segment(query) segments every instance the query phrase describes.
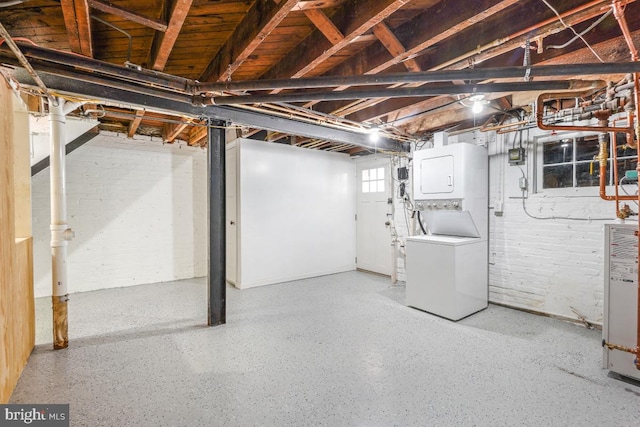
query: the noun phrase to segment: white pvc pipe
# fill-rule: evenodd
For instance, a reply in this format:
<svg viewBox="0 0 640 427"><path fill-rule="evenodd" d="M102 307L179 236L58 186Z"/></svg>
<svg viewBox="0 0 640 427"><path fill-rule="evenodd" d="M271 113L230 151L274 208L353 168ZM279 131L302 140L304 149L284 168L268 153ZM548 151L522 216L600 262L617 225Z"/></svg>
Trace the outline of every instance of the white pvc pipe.
<svg viewBox="0 0 640 427"><path fill-rule="evenodd" d="M54 348L66 348L68 344L67 311L65 306L68 300L67 271L67 243L74 235L67 223L65 149L65 114L68 110L63 99L50 99L49 106L50 134L50 181L51 203L51 226L52 280L52 298L54 314L53 322Z"/></svg>
<svg viewBox="0 0 640 427"><path fill-rule="evenodd" d="M52 269L53 296L63 296L67 294L66 253L67 241L64 237L64 233L68 228L66 210L65 156L65 140L64 127L66 122L64 112L64 100L58 98L56 106L52 101L49 105L50 135L50 183L51 205L51 244L53 260Z"/></svg>

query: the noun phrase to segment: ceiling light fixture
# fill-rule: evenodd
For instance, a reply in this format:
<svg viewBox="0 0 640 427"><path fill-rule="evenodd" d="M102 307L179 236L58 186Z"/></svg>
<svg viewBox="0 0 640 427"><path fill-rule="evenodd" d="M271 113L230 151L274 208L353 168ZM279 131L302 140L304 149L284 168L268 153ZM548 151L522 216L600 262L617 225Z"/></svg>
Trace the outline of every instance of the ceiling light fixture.
<svg viewBox="0 0 640 427"><path fill-rule="evenodd" d="M484 101L485 95L481 94L477 94L469 97L469 101L473 102L471 109L474 114L478 114L482 112L484 107L484 104L486 103L485 99Z"/></svg>
<svg viewBox="0 0 640 427"><path fill-rule="evenodd" d="M369 129L369 140L374 143L378 142L378 141L380 138L380 132L378 127L376 126L374 126Z"/></svg>

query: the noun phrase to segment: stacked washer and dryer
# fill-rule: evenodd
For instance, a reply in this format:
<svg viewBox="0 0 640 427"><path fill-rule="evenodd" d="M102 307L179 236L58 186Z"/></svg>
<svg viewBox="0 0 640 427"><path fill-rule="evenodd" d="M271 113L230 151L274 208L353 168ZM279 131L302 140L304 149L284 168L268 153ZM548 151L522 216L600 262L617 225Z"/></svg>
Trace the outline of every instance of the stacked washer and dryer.
<svg viewBox="0 0 640 427"><path fill-rule="evenodd" d="M488 158L486 147L467 143L459 143L413 152L413 189L415 204L428 231L427 235L408 237L406 245L406 305L455 321L488 307Z"/></svg>

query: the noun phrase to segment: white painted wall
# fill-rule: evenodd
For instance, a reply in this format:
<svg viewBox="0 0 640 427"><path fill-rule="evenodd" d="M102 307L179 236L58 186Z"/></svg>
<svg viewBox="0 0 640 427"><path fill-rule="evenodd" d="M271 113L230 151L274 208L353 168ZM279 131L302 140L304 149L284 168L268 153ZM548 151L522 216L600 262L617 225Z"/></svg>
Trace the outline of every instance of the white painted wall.
<svg viewBox="0 0 640 427"><path fill-rule="evenodd" d="M195 277L206 275L207 253L206 151L181 144L168 145L142 137L132 141L121 135L102 132L99 136L67 156L68 220L77 237L69 243L69 292L78 292ZM32 178L35 293L36 297L51 295L49 214L49 175L46 169Z"/></svg>
<svg viewBox="0 0 640 427"><path fill-rule="evenodd" d="M244 288L351 270L355 269L355 166L348 155L303 149L286 145L247 140L237 140L240 151L239 217L240 251L239 287Z"/></svg>
<svg viewBox="0 0 640 427"><path fill-rule="evenodd" d="M50 152L50 125L49 116L38 117L31 115L29 116L30 128L30 148L31 166L49 156ZM80 119L67 116L64 128L65 132L65 144L68 144L94 127L98 125L98 121L94 119Z"/></svg>

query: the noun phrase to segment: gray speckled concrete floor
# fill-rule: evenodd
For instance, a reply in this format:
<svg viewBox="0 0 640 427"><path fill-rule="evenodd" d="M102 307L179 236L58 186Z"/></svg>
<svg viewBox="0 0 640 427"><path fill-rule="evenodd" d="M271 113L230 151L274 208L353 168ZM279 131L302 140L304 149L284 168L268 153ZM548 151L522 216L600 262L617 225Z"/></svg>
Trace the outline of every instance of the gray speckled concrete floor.
<svg viewBox="0 0 640 427"><path fill-rule="evenodd" d="M72 425L77 426L446 426L637 426L640 418L640 387L611 377L601 366L600 331L495 306L459 322L455 323L403 306L404 287L390 287L388 278L356 272L340 274L246 290L228 289L228 324L214 328L206 328L206 287L204 278L71 295L70 310L70 347L62 351L51 351L49 299L38 300L38 344L11 399L11 403L70 403Z"/></svg>

